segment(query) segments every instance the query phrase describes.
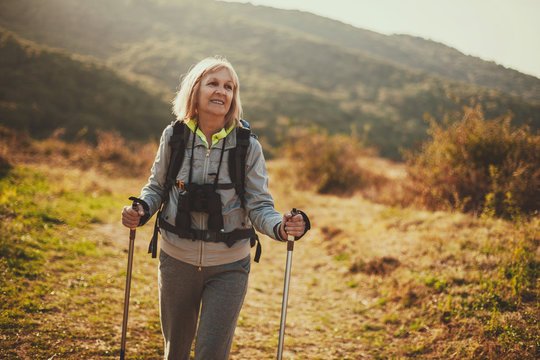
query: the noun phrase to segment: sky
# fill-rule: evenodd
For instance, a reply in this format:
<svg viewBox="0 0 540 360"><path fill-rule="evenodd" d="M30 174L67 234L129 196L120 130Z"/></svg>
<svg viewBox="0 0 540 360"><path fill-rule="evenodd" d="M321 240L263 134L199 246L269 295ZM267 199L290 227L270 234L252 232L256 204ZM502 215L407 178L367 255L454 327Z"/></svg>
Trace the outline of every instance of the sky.
<svg viewBox="0 0 540 360"><path fill-rule="evenodd" d="M350 24L357 27L389 35L395 33L412 35L436 41L455 48L465 54L476 56L519 71L540 78L540 0L249 0L225 0L245 3L249 2L255 5L264 5L278 8L302 10Z"/></svg>

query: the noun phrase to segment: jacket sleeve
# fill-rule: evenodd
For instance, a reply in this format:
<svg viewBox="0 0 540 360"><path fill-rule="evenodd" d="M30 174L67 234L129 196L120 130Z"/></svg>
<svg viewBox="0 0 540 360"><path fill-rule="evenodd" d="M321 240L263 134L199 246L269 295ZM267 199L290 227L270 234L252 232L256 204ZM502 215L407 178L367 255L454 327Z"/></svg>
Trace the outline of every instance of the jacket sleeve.
<svg viewBox="0 0 540 360"><path fill-rule="evenodd" d="M146 204L145 211L146 213L141 220L141 225L148 221L159 208L166 195L165 193L165 183L171 152L169 144L169 140L172 135L173 129L171 125L168 125L162 133L158 150L151 169L151 173L146 184L141 190L140 199Z"/></svg>
<svg viewBox="0 0 540 360"><path fill-rule="evenodd" d="M268 175L264 157L260 143L256 139L251 138L246 158L245 201L246 210L250 219L257 231L277 240L281 240L275 230L281 221L283 216L275 210L273 199L268 189Z"/></svg>

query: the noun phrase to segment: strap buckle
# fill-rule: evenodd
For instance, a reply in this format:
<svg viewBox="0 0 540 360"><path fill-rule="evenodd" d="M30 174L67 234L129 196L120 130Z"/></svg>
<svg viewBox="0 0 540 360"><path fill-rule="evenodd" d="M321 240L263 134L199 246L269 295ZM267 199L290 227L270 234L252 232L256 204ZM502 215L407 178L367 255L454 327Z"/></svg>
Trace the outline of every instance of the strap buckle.
<svg viewBox="0 0 540 360"><path fill-rule="evenodd" d="M179 190L184 191L185 189L185 182L181 180L176 180L176 185Z"/></svg>

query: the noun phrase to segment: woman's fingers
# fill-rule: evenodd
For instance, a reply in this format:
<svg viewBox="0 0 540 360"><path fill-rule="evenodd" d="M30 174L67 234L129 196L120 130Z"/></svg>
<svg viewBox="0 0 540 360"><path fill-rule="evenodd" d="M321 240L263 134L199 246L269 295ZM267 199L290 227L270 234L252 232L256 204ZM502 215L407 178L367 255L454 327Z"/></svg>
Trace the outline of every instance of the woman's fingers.
<svg viewBox="0 0 540 360"><path fill-rule="evenodd" d="M303 235L305 230L305 223L303 219L302 215L298 214L296 215L288 218L287 222L285 224L285 230L287 234L299 237ZM285 216L289 215L290 217L290 214L288 214Z"/></svg>
<svg viewBox="0 0 540 360"><path fill-rule="evenodd" d="M130 228L134 228L138 226L141 216L145 213L142 207L139 203L137 206L137 210L134 209L130 206L125 206L122 211L122 224L127 227Z"/></svg>
<svg viewBox="0 0 540 360"><path fill-rule="evenodd" d="M288 224L288 222L285 226L285 229L287 233L292 235L293 232L298 233L296 232L300 232L302 234L305 228L305 225L302 223L294 225Z"/></svg>

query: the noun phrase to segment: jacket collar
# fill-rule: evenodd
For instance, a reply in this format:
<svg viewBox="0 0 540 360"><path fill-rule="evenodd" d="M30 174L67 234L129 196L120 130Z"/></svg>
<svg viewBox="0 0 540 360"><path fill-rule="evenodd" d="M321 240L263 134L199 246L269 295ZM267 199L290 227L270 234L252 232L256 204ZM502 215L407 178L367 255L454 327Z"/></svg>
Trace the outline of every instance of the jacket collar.
<svg viewBox="0 0 540 360"><path fill-rule="evenodd" d="M237 127L233 125L226 129L224 128L220 131L212 136L212 147L221 147L222 145L221 141L225 138L225 149L230 149L236 147L236 133L235 128ZM195 142L195 146L203 146L208 149L208 144L205 136L201 129L197 128L197 123L195 119L190 119L186 122L186 126L190 129L192 134L194 133L195 129L197 129ZM190 142L192 139L190 136Z"/></svg>

